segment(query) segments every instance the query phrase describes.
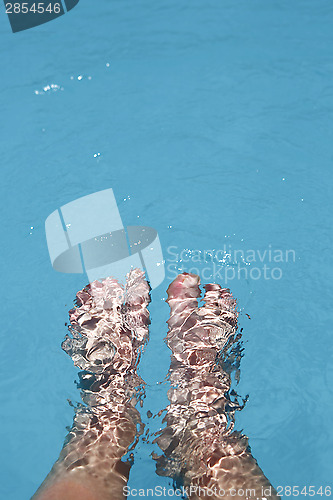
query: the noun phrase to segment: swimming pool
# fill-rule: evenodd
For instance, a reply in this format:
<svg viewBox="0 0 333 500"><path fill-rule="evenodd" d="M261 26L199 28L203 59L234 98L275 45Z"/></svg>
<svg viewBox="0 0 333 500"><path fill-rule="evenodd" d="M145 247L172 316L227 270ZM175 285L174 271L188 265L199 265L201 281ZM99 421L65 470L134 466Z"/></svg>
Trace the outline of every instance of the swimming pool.
<svg viewBox="0 0 333 500"><path fill-rule="evenodd" d="M171 355L163 342L169 310L164 301L167 287L177 269L198 269L208 277L215 263L222 274L229 263L220 258L226 253L238 262L246 260L239 278L230 272L227 283L239 301L245 346L238 393L250 396L245 409L237 415L237 427L249 435L253 454L274 486L332 486L333 440L331 431L333 358L330 330L332 319L331 195L332 167L332 35L333 7L328 0L296 2L196 1L127 2L101 0L96 4L82 0L72 12L40 27L13 35L5 15L0 15L1 49L1 116L3 328L1 334L1 469L0 497L12 500L31 497L57 457L74 414L66 399L78 400L77 371L59 347L66 332L67 313L77 291L85 285L84 276L55 273L50 265L44 230L45 219L55 208L80 197L112 186L124 222L151 226L158 230L166 261L166 280L152 293L150 341L139 371L148 384L142 419L148 410L155 413L167 405L165 377ZM129 485L144 488L170 484L169 480L157 476L150 455L155 445L139 443ZM156 419L148 424L152 432L162 423ZM279 270L264 275L263 265Z"/></svg>

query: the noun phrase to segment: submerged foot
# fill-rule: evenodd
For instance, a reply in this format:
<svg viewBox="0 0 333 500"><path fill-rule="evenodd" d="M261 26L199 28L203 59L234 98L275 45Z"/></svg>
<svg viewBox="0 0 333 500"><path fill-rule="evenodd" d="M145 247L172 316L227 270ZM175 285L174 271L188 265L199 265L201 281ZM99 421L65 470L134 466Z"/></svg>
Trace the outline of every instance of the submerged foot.
<svg viewBox="0 0 333 500"><path fill-rule="evenodd" d="M135 269L128 274L125 289L114 279L108 278L101 282L94 282L79 292L76 297L76 306L69 313L70 321L69 332L61 347L72 357L74 364L82 370L79 375L82 400L84 404L77 407L74 422L58 459L44 482L33 498L40 500L85 500L123 499L123 489L128 479L131 463L123 458L135 445L141 423L140 415L135 406L144 391L144 382L136 372L142 349L148 338L149 313L147 307L150 300L149 293L150 289L142 271Z"/></svg>
<svg viewBox="0 0 333 500"><path fill-rule="evenodd" d="M229 396L231 381L230 374L227 369L227 350L233 347L240 339L237 329L237 313L236 302L228 289L224 289L216 284L205 285L204 304L200 308L197 301L201 294L199 276L183 273L177 277L168 289L168 301L170 308L169 330L166 338L168 346L172 350L169 378L171 385L168 395L170 403L164 420L167 425L156 441L164 453L157 461L157 473L183 482L191 499L203 498L228 499L262 498L273 499L279 498L252 455L248 443L246 436L234 431L234 411L242 408L237 402L231 400Z"/></svg>

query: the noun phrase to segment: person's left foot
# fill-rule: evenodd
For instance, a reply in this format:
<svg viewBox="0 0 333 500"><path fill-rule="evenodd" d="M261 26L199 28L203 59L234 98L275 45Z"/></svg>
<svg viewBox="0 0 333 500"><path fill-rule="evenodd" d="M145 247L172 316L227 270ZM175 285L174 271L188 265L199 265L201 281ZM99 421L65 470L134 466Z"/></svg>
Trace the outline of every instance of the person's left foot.
<svg viewBox="0 0 333 500"><path fill-rule="evenodd" d="M115 279L107 278L101 282L95 281L77 293L74 310L69 311L70 324L69 333L62 344L63 350L71 356L75 365L81 369L79 386L84 404L76 406L74 422L58 459L42 486L42 491L51 484L53 489L59 488L59 484L67 481L85 485L98 493L98 499L109 498L111 490L113 499L123 498L123 488L126 484L131 464L130 460L122 461L132 443L134 448L138 435L137 428L141 426L140 414L135 406L144 393L144 382L136 372L142 349L148 338L149 313L147 307L150 301L150 288L141 270L135 269L128 274L124 289Z"/></svg>

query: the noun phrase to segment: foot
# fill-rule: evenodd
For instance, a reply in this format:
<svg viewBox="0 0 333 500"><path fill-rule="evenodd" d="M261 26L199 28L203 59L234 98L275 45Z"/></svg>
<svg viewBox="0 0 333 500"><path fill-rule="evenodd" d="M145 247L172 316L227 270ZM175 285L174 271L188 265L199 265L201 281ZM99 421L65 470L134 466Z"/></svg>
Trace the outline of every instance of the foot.
<svg viewBox="0 0 333 500"><path fill-rule="evenodd" d="M33 498L37 500L86 500L123 499L123 488L127 483L131 462L122 460L138 437L137 427L141 425L140 415L135 406L144 391L144 382L136 372L142 349L148 338L149 313L147 307L150 301L149 286L140 270L136 269L128 274L125 289L114 279L108 278L101 282L96 281L77 293L75 307L69 313L70 321L69 332L61 347L72 357L74 364L82 370L79 375L81 394L84 404L77 407L73 425L58 459L44 482Z"/></svg>
<svg viewBox="0 0 333 500"><path fill-rule="evenodd" d="M172 352L169 376L171 387L168 393L170 402L165 419L167 426L156 440L164 454L157 460L157 470L159 474L182 480L191 499L203 498L228 499L262 498L273 499L278 498L276 493L251 454L246 436L234 431L234 412L242 408L237 401L231 401L229 394L231 382L227 354L239 341L240 335L237 330L237 320L238 314L235 300L228 289L224 289L216 284L205 285L204 304L200 308L197 301L201 294L199 276L183 273L177 277L168 289L168 302L170 309L169 330L167 334L167 343Z"/></svg>

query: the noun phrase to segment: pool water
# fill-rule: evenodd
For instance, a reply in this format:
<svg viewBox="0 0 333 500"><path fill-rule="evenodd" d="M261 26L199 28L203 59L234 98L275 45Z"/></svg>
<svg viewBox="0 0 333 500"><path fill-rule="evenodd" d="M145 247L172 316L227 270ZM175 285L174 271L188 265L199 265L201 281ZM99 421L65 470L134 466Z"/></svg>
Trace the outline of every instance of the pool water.
<svg viewBox="0 0 333 500"><path fill-rule="evenodd" d="M333 6L330 0L286 2L211 0L109 1L90 2L82 0L69 14L39 27L13 35L2 6L0 15L1 57L0 103L1 121L1 231L2 327L0 335L1 443L0 498L15 500L30 498L56 460L74 413L67 400L77 401L80 397L74 382L78 373L60 347L66 331L67 314L77 290L86 284L84 275L57 274L50 264L44 230L45 218L60 206L79 197L111 187L115 194L124 224L152 225L159 233L165 259L166 280L152 292L150 341L139 371L148 384L142 415L152 433L161 427L161 419L147 420L146 411L157 412L167 404L165 376L169 365L169 352L163 341L167 330L166 288L178 269L197 270L209 280L217 263L223 279L238 299L245 351L237 393L250 396L245 409L236 416L237 427L249 435L252 452L274 486L333 486L333 430L332 260L333 64ZM157 446L141 442L137 447L129 485L138 488L170 485L172 481L157 476L151 454ZM243 262L241 276L231 274ZM218 262L208 256L220 250ZM271 268L264 276L263 264Z"/></svg>

